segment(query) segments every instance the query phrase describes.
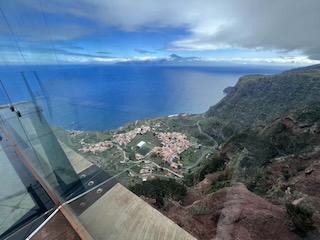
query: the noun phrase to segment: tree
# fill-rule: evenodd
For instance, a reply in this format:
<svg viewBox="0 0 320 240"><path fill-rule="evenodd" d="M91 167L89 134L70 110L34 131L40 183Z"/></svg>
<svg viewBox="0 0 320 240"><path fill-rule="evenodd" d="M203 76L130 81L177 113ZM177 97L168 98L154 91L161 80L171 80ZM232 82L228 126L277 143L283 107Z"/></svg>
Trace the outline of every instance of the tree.
<svg viewBox="0 0 320 240"><path fill-rule="evenodd" d="M179 183L172 179L167 180L159 179L153 179L155 180L146 181L135 185L130 187L129 189L140 197L142 195L149 198L152 198L156 200L156 204L160 207L164 207L164 199L170 199L175 200L177 201L182 200L183 196L185 196L186 192L187 191L185 186Z"/></svg>

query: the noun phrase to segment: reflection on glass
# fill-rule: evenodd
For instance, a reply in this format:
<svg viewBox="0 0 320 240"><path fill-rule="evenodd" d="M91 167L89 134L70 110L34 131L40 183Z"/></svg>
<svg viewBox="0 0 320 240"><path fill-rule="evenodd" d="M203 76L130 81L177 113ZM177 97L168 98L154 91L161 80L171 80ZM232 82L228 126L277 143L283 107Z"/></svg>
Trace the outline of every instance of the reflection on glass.
<svg viewBox="0 0 320 240"><path fill-rule="evenodd" d="M2 234L13 225L26 214L31 211L36 213L37 209L34 209L36 205L35 204L21 180L18 176L14 169L11 165L5 153L1 147L0 154L0 166L1 164L0 173L0 179L2 187L0 189L0 214L1 218L0 223L0 234Z"/></svg>
<svg viewBox="0 0 320 240"><path fill-rule="evenodd" d="M17 117L15 113L10 111L9 108L3 109L0 114L3 120L3 124L8 133L17 146L25 155L33 166L46 180L52 187L57 189L61 196L67 196L72 192L75 185L79 184L79 180L66 156L42 114L39 108L32 103L28 103L24 102L14 106L21 113L21 117Z"/></svg>
<svg viewBox="0 0 320 240"><path fill-rule="evenodd" d="M16 155L14 148L8 144L8 139L4 137L2 130L0 133L0 166L1 164L0 173L0 181L2 186L0 189L0 236L4 235L11 229L18 227L25 222L35 218L35 217L39 216L54 206L53 203L41 186L25 167L22 163L21 159Z"/></svg>

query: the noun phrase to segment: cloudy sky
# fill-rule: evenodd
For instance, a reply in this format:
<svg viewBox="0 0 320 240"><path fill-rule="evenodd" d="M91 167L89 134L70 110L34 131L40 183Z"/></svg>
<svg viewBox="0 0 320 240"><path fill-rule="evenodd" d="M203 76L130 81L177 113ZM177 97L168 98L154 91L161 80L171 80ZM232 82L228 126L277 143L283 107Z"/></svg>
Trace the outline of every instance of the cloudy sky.
<svg viewBox="0 0 320 240"><path fill-rule="evenodd" d="M172 54L176 54L183 57L195 57L207 62L266 63L284 64L295 63L306 65L320 62L320 0L314 0L168 0L18 0L0 0L0 44L1 52L0 63L48 63L109 62L139 60L153 60L162 59Z"/></svg>

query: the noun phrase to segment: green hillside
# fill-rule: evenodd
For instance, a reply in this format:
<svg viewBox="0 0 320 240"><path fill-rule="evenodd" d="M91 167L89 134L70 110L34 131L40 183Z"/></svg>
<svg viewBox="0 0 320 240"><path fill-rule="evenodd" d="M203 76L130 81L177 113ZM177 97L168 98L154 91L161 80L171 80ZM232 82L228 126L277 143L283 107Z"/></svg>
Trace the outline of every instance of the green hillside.
<svg viewBox="0 0 320 240"><path fill-rule="evenodd" d="M290 110L300 108L316 101L320 101L320 72L317 70L309 70L305 71L292 71L280 74L268 76L258 75L250 75L240 78L232 91L223 99L217 104L211 107L205 115L207 117L203 124L203 130L212 136L224 139L229 138L232 134L250 126L255 125L263 124Z"/></svg>

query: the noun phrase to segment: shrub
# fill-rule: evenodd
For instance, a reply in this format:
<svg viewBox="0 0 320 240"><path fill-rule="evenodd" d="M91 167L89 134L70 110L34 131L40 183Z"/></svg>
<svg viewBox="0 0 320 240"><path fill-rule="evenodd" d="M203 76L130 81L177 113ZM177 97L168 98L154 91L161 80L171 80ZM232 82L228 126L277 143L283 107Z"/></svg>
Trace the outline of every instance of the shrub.
<svg viewBox="0 0 320 240"><path fill-rule="evenodd" d="M224 175L219 176L218 180L212 183L210 187L207 191L209 193L214 192L225 187L230 187L232 185L232 181L230 177L230 175L226 174L222 174Z"/></svg>
<svg viewBox="0 0 320 240"><path fill-rule="evenodd" d="M139 196L143 195L144 196L146 197L155 199L158 206L162 207L166 204L165 200L171 199L176 201L181 200L186 193L186 187L172 179L166 180L159 179L156 179L144 182L143 182L139 184L129 187L130 190Z"/></svg>
<svg viewBox="0 0 320 240"><path fill-rule="evenodd" d="M195 174L193 173L187 173L189 174L185 174L184 177L183 181L186 186L190 187L196 184L197 182L197 180L195 178Z"/></svg>
<svg viewBox="0 0 320 240"><path fill-rule="evenodd" d="M302 237L305 237L309 231L316 229L313 225L312 217L313 213L309 210L303 207L298 205L294 205L291 203L286 203L286 210L290 220L291 221L290 226L290 230Z"/></svg>
<svg viewBox="0 0 320 240"><path fill-rule="evenodd" d="M205 205L197 204L199 205L195 205L191 207L193 208L190 208L190 213L195 216L197 215L201 215L207 212L208 211L208 207Z"/></svg>
<svg viewBox="0 0 320 240"><path fill-rule="evenodd" d="M205 164L202 168L199 173L199 181L202 181L205 177L208 174L224 170L227 159L226 158L221 156L217 156L211 155L207 160Z"/></svg>

